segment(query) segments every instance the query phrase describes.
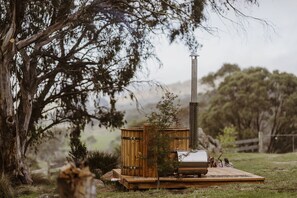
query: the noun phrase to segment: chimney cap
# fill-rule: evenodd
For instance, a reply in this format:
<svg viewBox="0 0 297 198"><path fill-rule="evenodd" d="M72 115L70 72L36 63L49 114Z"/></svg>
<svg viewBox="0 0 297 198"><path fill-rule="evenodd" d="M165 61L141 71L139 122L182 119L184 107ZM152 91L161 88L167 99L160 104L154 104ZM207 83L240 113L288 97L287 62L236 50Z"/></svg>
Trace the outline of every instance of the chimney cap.
<svg viewBox="0 0 297 198"><path fill-rule="evenodd" d="M196 53L191 53L190 57L195 58L199 57L200 56Z"/></svg>

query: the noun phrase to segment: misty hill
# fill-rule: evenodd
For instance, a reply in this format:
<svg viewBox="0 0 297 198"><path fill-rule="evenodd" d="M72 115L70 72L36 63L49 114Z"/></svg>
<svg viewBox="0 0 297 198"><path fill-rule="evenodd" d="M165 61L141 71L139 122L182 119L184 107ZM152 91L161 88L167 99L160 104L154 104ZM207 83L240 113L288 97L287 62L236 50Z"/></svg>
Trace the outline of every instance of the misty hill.
<svg viewBox="0 0 297 198"><path fill-rule="evenodd" d="M178 116L179 116L182 127L188 127L189 117L189 105L191 93L191 81L189 80L184 82L179 82L167 85L162 86L164 87L143 85L136 90L134 92L140 105L137 106L136 102L131 100L129 96L121 95L118 101L117 108L122 111L125 111L125 120L128 122L126 127L138 125L146 120L146 115L155 110L156 104L160 101L166 90L171 92L178 96L177 101L181 106L181 110ZM87 145L89 150L106 150L111 151L115 145L120 145L120 130L118 129L111 131L105 128L99 128L98 123L94 121L93 125L87 125L84 133L82 133L82 141ZM198 92L205 92L206 89L205 86L198 85ZM101 103L106 103L106 107L109 105L107 100L102 100ZM95 108L90 106L90 109Z"/></svg>
<svg viewBox="0 0 297 198"><path fill-rule="evenodd" d="M144 105L155 103L159 101L164 94L165 91L167 90L177 95L185 97L190 95L190 81L186 81L181 83L181 82L168 85L160 85L162 86L156 85L149 85L143 84L142 86L135 88L132 90L140 106L146 106ZM135 101L131 101L130 97L123 95L118 102L118 107L120 110L135 109L136 102Z"/></svg>
<svg viewBox="0 0 297 198"><path fill-rule="evenodd" d="M187 109L190 101L191 93L191 81L190 80L183 82L179 82L163 86L163 87L144 86L134 92L139 104L132 100L128 97L122 97L118 102L118 108L121 110L126 112L125 117L128 123L128 125L134 122L137 122L145 120L145 116L154 110L156 103L160 101L166 90L178 96L177 101L181 105L182 111L182 118L181 122L187 125L188 123L188 114ZM204 93L208 88L204 85L198 84L198 93Z"/></svg>

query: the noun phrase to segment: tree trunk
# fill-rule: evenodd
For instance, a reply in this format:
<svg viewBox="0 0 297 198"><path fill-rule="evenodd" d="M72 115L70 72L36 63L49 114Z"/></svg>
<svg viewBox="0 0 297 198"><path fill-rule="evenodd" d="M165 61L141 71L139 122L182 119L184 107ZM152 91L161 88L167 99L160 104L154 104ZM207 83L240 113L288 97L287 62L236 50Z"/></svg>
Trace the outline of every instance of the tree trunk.
<svg viewBox="0 0 297 198"><path fill-rule="evenodd" d="M24 163L24 154L21 150L20 132L17 127L19 123L17 118L15 112L11 82L11 74L10 72L13 59L14 56L13 41L6 45L1 44L0 63L0 146L0 163L1 165L0 170L1 174L6 174L12 176L13 180L18 183L28 184L32 183L29 173Z"/></svg>
<svg viewBox="0 0 297 198"><path fill-rule="evenodd" d="M96 196L96 188L94 180L94 175L90 172L89 167L85 166L81 163L80 167L76 167L74 164L69 164L65 166L64 166L59 174L58 179L57 178L59 197L62 198L95 198Z"/></svg>

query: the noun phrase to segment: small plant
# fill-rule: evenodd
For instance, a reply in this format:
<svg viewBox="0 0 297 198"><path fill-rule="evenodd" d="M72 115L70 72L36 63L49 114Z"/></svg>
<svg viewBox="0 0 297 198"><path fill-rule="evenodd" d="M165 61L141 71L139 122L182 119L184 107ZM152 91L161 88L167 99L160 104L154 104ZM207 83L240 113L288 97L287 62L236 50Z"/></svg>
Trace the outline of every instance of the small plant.
<svg viewBox="0 0 297 198"><path fill-rule="evenodd" d="M115 168L117 168L119 161L119 155L116 153L111 153L99 151L95 151L93 152L89 152L87 160L88 160L89 167L92 173L93 172L94 173L96 178L99 178L104 174L110 171Z"/></svg>
<svg viewBox="0 0 297 198"><path fill-rule="evenodd" d="M236 129L233 127L225 127L223 131L223 134L218 136L218 138L221 144L222 148L229 152L234 152L236 148L236 143L235 145L237 134Z"/></svg>
<svg viewBox="0 0 297 198"><path fill-rule="evenodd" d="M9 179L7 176L3 175L1 176L0 177L0 198L13 198L14 196L14 192Z"/></svg>
<svg viewBox="0 0 297 198"><path fill-rule="evenodd" d="M147 115L148 121L151 125L156 127L159 129L164 129L175 126L175 127L179 125L179 120L177 115L180 109L180 104L175 104L174 102L177 97L177 96L172 93L168 92L167 91L163 97L162 97L161 101L158 102L156 106L156 111L152 112L148 117Z"/></svg>
<svg viewBox="0 0 297 198"><path fill-rule="evenodd" d="M158 176L165 176L171 173L172 174L177 165L177 163L174 159L170 158L170 152L171 154L170 145L170 140L169 135L164 130L171 127L175 126L175 127L179 125L179 120L177 116L179 109L180 105L174 103L177 96L169 92L166 92L162 99L156 106L156 111L152 112L147 118L150 125L150 138L149 143L150 147L148 149L148 154L149 164L156 164L157 168Z"/></svg>
<svg viewBox="0 0 297 198"><path fill-rule="evenodd" d="M73 160L76 164L78 164L87 158L87 149L85 144L81 142L80 137L81 130L80 129L78 125L71 133L70 136L70 148L69 155Z"/></svg>

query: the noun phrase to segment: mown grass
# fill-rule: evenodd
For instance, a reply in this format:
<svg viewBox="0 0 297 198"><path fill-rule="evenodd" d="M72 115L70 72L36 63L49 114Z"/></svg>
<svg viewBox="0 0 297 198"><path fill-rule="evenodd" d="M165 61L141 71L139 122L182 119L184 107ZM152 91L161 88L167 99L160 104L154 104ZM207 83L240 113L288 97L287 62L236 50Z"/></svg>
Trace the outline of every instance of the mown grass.
<svg viewBox="0 0 297 198"><path fill-rule="evenodd" d="M297 197L297 153L279 154L269 154L247 153L235 153L231 154L225 154L222 158L226 157L234 164L235 168L265 177L265 183L240 183L208 187L206 188L196 188L168 190L164 189L158 190L132 191L126 191L121 188L117 188L111 183L104 188L97 189L98 193L96 197L101 198L110 197L121 198L125 197L132 198L140 197L144 198L159 197L166 197L197 198L195 197L213 198L232 197L230 198L246 197L250 198L267 197L271 198L280 197ZM54 185L38 185L36 184L33 189L31 187L31 194L27 192L25 195L18 194L20 198L29 198L38 197L43 194L52 192L54 194Z"/></svg>

